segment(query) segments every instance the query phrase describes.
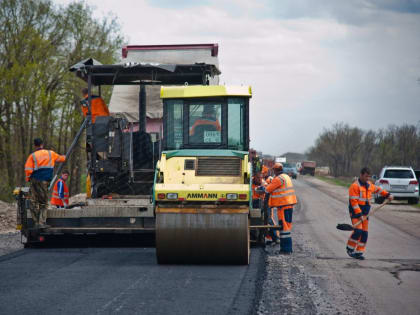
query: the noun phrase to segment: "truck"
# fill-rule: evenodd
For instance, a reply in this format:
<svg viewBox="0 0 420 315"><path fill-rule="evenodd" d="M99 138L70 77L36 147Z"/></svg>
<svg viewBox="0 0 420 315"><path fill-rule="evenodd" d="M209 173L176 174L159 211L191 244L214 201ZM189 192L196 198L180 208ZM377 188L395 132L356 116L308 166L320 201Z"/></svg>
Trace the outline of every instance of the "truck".
<svg viewBox="0 0 420 315"><path fill-rule="evenodd" d="M301 164L301 175L309 174L312 176L316 175L315 174L316 162L314 161L303 161Z"/></svg>

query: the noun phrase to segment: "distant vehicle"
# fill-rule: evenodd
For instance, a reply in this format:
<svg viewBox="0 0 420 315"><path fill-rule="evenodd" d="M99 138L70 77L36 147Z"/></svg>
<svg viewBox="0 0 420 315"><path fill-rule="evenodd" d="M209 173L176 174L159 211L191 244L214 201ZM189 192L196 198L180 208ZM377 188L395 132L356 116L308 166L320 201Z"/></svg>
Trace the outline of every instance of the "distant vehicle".
<svg viewBox="0 0 420 315"><path fill-rule="evenodd" d="M276 163L286 163L286 157L276 157L275 160Z"/></svg>
<svg viewBox="0 0 420 315"><path fill-rule="evenodd" d="M316 162L314 161L303 161L302 163L302 167L300 173L301 171L301 175L309 174L313 176L315 175Z"/></svg>
<svg viewBox="0 0 420 315"><path fill-rule="evenodd" d="M296 179L297 179L297 176L298 172L296 166L293 164L287 163L283 163L283 172L290 176L291 178Z"/></svg>
<svg viewBox="0 0 420 315"><path fill-rule="evenodd" d="M411 167L397 166L385 166L381 171L375 183L375 184L386 190L392 194L396 200L407 200L409 204L417 204L419 201L419 184L418 180L414 171ZM376 194L375 199L375 203L382 203L384 199Z"/></svg>

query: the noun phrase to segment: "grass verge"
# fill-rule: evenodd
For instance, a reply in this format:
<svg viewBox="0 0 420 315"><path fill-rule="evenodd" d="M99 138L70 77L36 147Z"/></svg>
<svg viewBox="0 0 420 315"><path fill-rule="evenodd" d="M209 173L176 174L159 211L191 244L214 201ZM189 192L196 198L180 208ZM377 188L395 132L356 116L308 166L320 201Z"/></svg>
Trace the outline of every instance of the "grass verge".
<svg viewBox="0 0 420 315"><path fill-rule="evenodd" d="M353 183L353 179L351 178L339 177L339 178L316 175L315 177L326 182L336 185L344 187L348 187Z"/></svg>

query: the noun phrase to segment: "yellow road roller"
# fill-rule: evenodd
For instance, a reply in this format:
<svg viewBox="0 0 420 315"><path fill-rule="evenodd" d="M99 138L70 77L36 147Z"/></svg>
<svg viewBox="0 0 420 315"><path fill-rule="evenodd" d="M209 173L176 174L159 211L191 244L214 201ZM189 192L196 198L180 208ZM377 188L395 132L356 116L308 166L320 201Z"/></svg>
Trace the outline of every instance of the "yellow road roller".
<svg viewBox="0 0 420 315"><path fill-rule="evenodd" d="M248 264L250 251L249 244L249 222L251 191L251 166L249 162L249 100L252 95L250 86L231 86L199 85L197 86L162 86L161 93L164 108L163 117L163 146L160 159L157 164L154 182L154 197L156 221L156 249L158 264Z"/></svg>

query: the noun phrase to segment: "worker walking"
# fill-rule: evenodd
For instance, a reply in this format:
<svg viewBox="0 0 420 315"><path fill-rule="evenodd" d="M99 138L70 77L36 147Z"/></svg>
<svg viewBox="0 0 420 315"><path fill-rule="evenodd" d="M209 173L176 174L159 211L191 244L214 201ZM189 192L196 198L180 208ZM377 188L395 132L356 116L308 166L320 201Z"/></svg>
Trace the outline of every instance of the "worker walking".
<svg viewBox="0 0 420 315"><path fill-rule="evenodd" d="M65 155L60 155L50 150L45 150L43 147L43 140L37 137L34 141L35 151L29 155L25 164L26 181L30 182L32 204L30 210L35 226L39 228L44 228L48 227L46 224L46 215L48 200L48 189L49 183L52 179L55 162L65 162Z"/></svg>
<svg viewBox="0 0 420 315"><path fill-rule="evenodd" d="M109 116L110 114L109 110L104 101L100 96L92 95L91 98L91 112L90 110L92 124L93 123L95 123L96 117L99 116ZM89 106L88 91L87 87L82 89L82 94L84 99L81 102L83 115L86 117L89 113Z"/></svg>
<svg viewBox="0 0 420 315"><path fill-rule="evenodd" d="M368 237L368 219L366 217L369 213L371 207L370 200L372 198L372 194L378 194L393 201L393 196L385 190L375 185L369 181L371 174L370 168L365 167L361 169L360 176L349 188L349 213L353 225L363 219L362 223L355 227L347 243L346 249L349 256L353 258L363 260L364 258L363 254L364 254Z"/></svg>
<svg viewBox="0 0 420 315"><path fill-rule="evenodd" d="M268 205L272 211L271 212L271 220L281 226L280 231L280 253L288 254L292 254L292 240L291 235L293 206L297 204L297 200L291 179L288 175L283 173L283 165L280 163L274 163L273 170L275 176L267 187L265 187L265 191L270 194ZM272 233L273 240L276 234Z"/></svg>
<svg viewBox="0 0 420 315"><path fill-rule="evenodd" d="M69 172L65 169L62 173L61 177L57 181L54 186L53 192L52 193L51 204L56 206L58 208L68 208L69 204L69 190L67 186L66 181L67 180L69 176Z"/></svg>

